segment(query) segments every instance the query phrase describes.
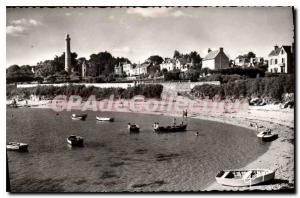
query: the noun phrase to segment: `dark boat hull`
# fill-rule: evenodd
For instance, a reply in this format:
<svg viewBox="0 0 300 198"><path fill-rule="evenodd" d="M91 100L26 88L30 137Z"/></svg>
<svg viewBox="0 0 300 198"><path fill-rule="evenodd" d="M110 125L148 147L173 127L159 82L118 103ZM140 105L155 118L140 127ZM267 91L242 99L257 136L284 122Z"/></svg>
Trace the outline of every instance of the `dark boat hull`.
<svg viewBox="0 0 300 198"><path fill-rule="evenodd" d="M160 133L165 133L180 132L185 132L187 127L187 125L177 125L179 126L171 127L172 126L164 127L159 127L156 129L154 129L155 132Z"/></svg>
<svg viewBox="0 0 300 198"><path fill-rule="evenodd" d="M129 128L129 132L132 133L139 133L139 128Z"/></svg>
<svg viewBox="0 0 300 198"><path fill-rule="evenodd" d="M67 140L68 143L72 146L79 146L79 147L83 146L83 138L79 137L81 138L72 138L68 137Z"/></svg>
<svg viewBox="0 0 300 198"><path fill-rule="evenodd" d="M261 140L265 142L269 142L277 139L278 138L278 134L274 134L273 136L265 137L260 137Z"/></svg>

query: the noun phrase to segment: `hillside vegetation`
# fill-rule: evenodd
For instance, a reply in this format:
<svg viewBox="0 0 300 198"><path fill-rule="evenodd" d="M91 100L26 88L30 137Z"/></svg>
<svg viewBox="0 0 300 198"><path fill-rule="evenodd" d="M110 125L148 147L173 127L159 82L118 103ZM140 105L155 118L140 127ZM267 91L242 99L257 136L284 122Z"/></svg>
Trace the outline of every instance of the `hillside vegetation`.
<svg viewBox="0 0 300 198"><path fill-rule="evenodd" d="M58 87L54 86L40 86L28 88L17 88L14 86L7 86L6 95L7 99L10 99L16 96L26 99L30 98L30 94L31 95L41 96L48 99L52 99L58 95L64 95L68 96L75 95L81 96L82 98L86 99L92 95L95 95L97 99L102 99L109 98L112 94L116 98L124 98L128 99L133 97L136 95L142 95L148 98L160 98L163 89L162 85L151 84L143 85L139 85L125 89L121 88L100 88L92 86L90 87L86 87L83 85L74 85L70 84L65 86Z"/></svg>
<svg viewBox="0 0 300 198"><path fill-rule="evenodd" d="M286 75L280 75L276 77L252 78L244 78L236 76L230 76L232 77L224 76L219 76L222 80L221 79L222 85L209 85L207 84L199 86L195 86L192 91L193 95L198 97L201 96L205 96L211 98L217 95L221 97L221 99L225 99L227 97L239 98L240 97L258 97L267 98L271 100L278 101L282 101L283 94L288 93L294 93L295 89L295 84L294 75L290 75L284 74Z"/></svg>

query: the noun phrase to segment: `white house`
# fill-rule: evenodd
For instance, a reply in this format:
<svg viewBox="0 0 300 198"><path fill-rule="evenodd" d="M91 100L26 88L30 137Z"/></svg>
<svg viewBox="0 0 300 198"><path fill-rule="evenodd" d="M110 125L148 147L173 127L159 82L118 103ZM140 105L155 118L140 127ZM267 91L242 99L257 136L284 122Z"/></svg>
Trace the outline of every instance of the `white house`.
<svg viewBox="0 0 300 198"><path fill-rule="evenodd" d="M208 49L208 54L203 58L202 63L202 68L208 68L212 70L219 69L228 68L229 66L229 59L225 53L224 52L222 47L218 49L220 50L211 51L213 50Z"/></svg>
<svg viewBox="0 0 300 198"><path fill-rule="evenodd" d="M165 59L160 65L160 71L163 71L161 70L166 69L167 71L171 71L175 69L175 61L173 59L169 58L165 58Z"/></svg>
<svg viewBox="0 0 300 198"><path fill-rule="evenodd" d="M239 56L235 58L234 63L234 65L241 67L246 67L250 66L250 60L249 60L243 55L239 55Z"/></svg>
<svg viewBox="0 0 300 198"><path fill-rule="evenodd" d="M143 75L148 73L148 68L149 68L151 64L149 63L142 63L144 64L139 64L132 70L132 74L131 76L133 76L133 75L136 76Z"/></svg>
<svg viewBox="0 0 300 198"><path fill-rule="evenodd" d="M272 73L292 73L292 55L291 46L281 46L283 47L274 46L274 48L269 54L267 58L268 62L268 71Z"/></svg>
<svg viewBox="0 0 300 198"><path fill-rule="evenodd" d="M123 72L126 73L127 76L131 76L133 68L132 64L128 63L124 63L126 64L123 64Z"/></svg>

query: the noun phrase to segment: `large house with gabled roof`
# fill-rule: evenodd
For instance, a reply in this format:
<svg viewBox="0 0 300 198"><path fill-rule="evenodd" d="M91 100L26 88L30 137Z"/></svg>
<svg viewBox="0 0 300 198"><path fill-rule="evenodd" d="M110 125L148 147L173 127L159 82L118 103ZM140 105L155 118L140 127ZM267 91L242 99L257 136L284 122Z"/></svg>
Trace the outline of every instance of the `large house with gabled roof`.
<svg viewBox="0 0 300 198"><path fill-rule="evenodd" d="M208 50L208 54L203 58L202 63L202 68L208 68L212 70L219 69L228 68L229 66L229 59L228 57L224 52L222 47L218 49L220 50L215 50L213 51L209 49Z"/></svg>
<svg viewBox="0 0 300 198"><path fill-rule="evenodd" d="M291 46L285 46L277 47L279 46L274 46L274 48L269 54L267 58L268 62L268 71L272 73L292 73L292 51Z"/></svg>

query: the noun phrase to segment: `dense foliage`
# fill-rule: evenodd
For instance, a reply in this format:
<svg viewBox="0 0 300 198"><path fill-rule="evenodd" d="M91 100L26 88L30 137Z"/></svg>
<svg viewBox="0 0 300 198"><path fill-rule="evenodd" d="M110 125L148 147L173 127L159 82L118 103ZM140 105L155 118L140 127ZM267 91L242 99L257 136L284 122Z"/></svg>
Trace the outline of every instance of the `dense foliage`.
<svg viewBox="0 0 300 198"><path fill-rule="evenodd" d="M17 88L11 85L8 85L6 91L6 97L11 98L15 96L19 96L25 98L29 98L30 95L43 96L46 98L51 99L58 95L64 95L68 96L73 95L78 95L86 99L92 95L95 95L97 99L102 99L109 98L112 94L116 98L131 98L137 95L142 95L148 98L160 98L163 89L163 85L151 84L147 84L139 85L125 89L121 88L100 88L92 86L88 87L81 85L73 85L72 84L68 85L59 87L55 86L40 86L28 88Z"/></svg>
<svg viewBox="0 0 300 198"><path fill-rule="evenodd" d="M235 67L231 68L221 69L213 70L209 71L213 74L219 74L228 75L237 74L242 76L246 76L252 78L260 77L264 77L265 75L265 71L263 69L252 67L242 68L238 67Z"/></svg>
<svg viewBox="0 0 300 198"><path fill-rule="evenodd" d="M213 75L206 76L199 79L199 81L203 82L212 81L220 81L221 85L222 84L230 82L234 82L238 80L246 79L246 77L245 76L241 76L236 74L230 75L215 74L211 74Z"/></svg>
<svg viewBox="0 0 300 198"><path fill-rule="evenodd" d="M257 79L251 79L251 78L232 81L227 81L229 82L219 85L209 85L207 84L199 86L195 86L192 92L195 96L201 96L213 98L216 94L222 98L231 97L237 98L241 97L260 97L269 98L273 100L281 101L283 94L288 93L294 93L295 87L294 75L290 75L284 74L286 75L280 75L277 77L268 77Z"/></svg>
<svg viewBox="0 0 300 198"><path fill-rule="evenodd" d="M18 82L29 82L34 80L35 79L34 76L33 71L32 73L31 68L29 65L25 65L20 67L17 65L12 65L12 66L6 69L6 81L7 83Z"/></svg>
<svg viewBox="0 0 300 198"><path fill-rule="evenodd" d="M50 78L50 81L57 82L61 81L65 82L70 80L72 81L71 75L76 76L77 79L81 74L82 70L81 68L83 63L85 62L89 69L88 70L87 75L92 77L101 76L107 77L114 72L114 66L124 62L131 63L127 58L119 57L113 57L110 53L105 51L90 55L90 59L85 59L84 57L78 58L76 57L78 56L76 52L71 53L71 64L73 68L73 73L67 77L63 74L65 62L65 53L63 53L59 56L56 56L52 59L38 62L35 66L31 67L36 70L34 75L32 71L30 66L23 66L13 65L7 68L6 74L7 73L6 77L8 83L15 82L28 82L36 80L37 78L42 79ZM22 67L27 67L27 68L23 70ZM28 67L30 70L28 73Z"/></svg>

